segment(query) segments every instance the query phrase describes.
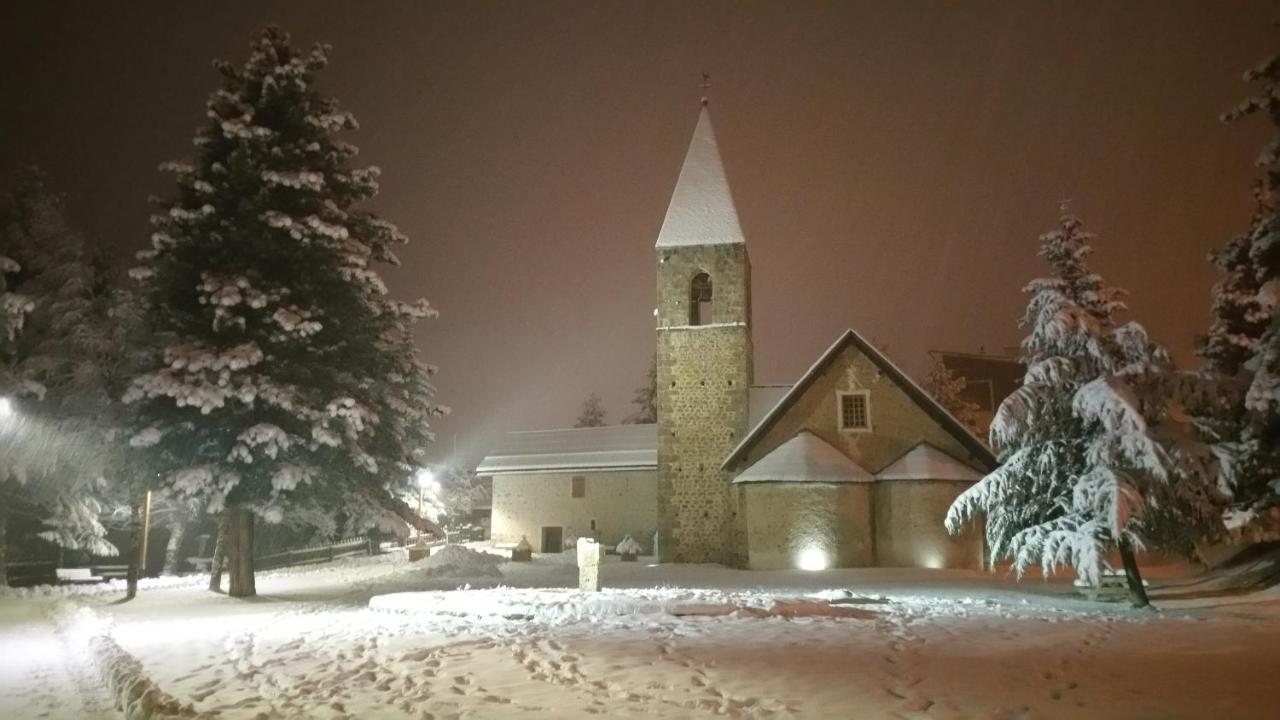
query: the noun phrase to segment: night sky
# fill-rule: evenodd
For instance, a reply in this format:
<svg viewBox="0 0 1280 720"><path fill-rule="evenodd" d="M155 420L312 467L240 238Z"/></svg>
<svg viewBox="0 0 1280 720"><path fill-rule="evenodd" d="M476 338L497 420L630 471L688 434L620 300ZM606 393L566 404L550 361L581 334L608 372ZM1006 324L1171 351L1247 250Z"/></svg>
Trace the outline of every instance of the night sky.
<svg viewBox="0 0 1280 720"><path fill-rule="evenodd" d="M448 459L455 434L462 461L474 461L501 430L568 426L591 391L602 394L613 422L625 415L652 357L656 238L698 110L700 72L710 72L713 117L752 259L757 382L792 382L845 327L857 328L918 378L925 373L928 349L995 350L1018 343L1023 284L1042 271L1035 238L1053 226L1064 198L1099 237L1094 267L1130 292L1134 315L1185 364L1193 364L1192 337L1206 327L1213 271L1204 254L1246 226L1254 159L1269 133L1260 119L1225 127L1217 117L1249 92L1239 75L1280 46L1273 2L633 2L402 2L102 3L6 1L0 7L0 173L23 161L40 164L67 195L73 222L92 239L132 251L147 243L148 195L167 193L171 178L155 171L161 161L186 157L207 96L218 82L211 58L243 62L252 34L268 21L281 24L303 45L320 40L335 46L321 86L360 119L361 160L385 171L377 208L414 241L388 278L396 295L428 298L443 314L419 332L425 357L439 366L440 399L456 411L438 424L440 460Z"/></svg>

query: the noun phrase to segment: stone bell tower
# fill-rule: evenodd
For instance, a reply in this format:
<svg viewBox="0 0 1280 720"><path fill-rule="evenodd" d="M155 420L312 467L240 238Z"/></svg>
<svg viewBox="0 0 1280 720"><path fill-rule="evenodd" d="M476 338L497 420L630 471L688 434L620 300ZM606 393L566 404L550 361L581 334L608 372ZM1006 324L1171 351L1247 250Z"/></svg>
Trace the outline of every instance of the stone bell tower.
<svg viewBox="0 0 1280 720"><path fill-rule="evenodd" d="M657 334L658 502L659 553L664 561L743 564L745 549L736 541L738 521L730 486L731 477L720 465L748 430L748 394L752 379L752 347L750 323L750 265L737 213L728 185L708 110L704 101L657 243Z"/></svg>

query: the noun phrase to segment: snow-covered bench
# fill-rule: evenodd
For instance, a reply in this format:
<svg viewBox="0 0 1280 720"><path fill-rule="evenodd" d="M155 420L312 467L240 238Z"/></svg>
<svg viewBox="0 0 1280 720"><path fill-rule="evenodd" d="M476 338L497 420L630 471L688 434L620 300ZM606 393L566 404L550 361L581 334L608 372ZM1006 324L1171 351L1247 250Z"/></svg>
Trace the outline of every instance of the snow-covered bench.
<svg viewBox="0 0 1280 720"><path fill-rule="evenodd" d="M1073 583L1080 593L1091 601L1114 601L1121 600L1127 597L1129 592L1127 577L1123 571L1104 572L1101 576L1099 585L1094 586L1078 578ZM1142 582L1145 588L1148 584L1145 578Z"/></svg>
<svg viewBox="0 0 1280 720"><path fill-rule="evenodd" d="M103 582L104 578L94 574L91 568L55 568L55 574L58 582L70 584L86 584Z"/></svg>

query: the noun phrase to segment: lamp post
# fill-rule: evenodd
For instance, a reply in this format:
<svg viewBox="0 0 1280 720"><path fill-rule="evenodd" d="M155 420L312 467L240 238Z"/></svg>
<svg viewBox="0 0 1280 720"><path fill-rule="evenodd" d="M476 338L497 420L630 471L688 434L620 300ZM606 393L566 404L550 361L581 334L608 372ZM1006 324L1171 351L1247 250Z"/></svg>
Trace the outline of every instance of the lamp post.
<svg viewBox="0 0 1280 720"><path fill-rule="evenodd" d="M428 468L423 468L418 471L416 478L419 489L419 502L418 513L419 517L424 517L424 502L425 490L435 482L434 477L434 473ZM421 542L422 530L418 528L418 537Z"/></svg>

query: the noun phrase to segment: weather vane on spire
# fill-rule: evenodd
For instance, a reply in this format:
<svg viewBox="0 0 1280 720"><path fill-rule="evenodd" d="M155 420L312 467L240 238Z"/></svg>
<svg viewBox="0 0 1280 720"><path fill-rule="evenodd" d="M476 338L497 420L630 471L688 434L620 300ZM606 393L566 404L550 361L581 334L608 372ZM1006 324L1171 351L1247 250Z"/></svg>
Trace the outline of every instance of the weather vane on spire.
<svg viewBox="0 0 1280 720"><path fill-rule="evenodd" d="M711 88L710 78L710 74L705 71L701 73L702 77L702 82L699 86L703 92L701 99L701 103L703 106L707 106L709 102L708 93L707 91Z"/></svg>

